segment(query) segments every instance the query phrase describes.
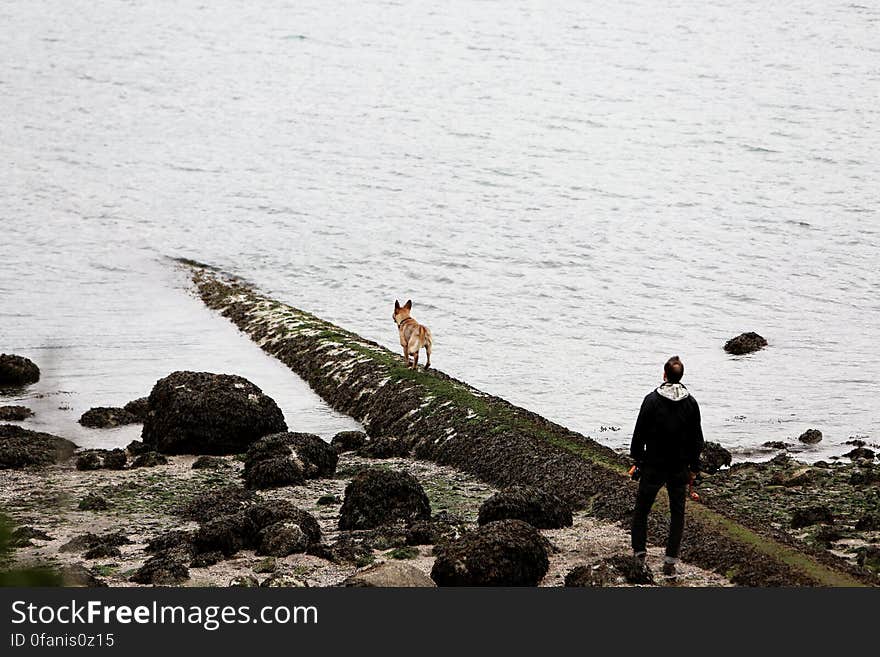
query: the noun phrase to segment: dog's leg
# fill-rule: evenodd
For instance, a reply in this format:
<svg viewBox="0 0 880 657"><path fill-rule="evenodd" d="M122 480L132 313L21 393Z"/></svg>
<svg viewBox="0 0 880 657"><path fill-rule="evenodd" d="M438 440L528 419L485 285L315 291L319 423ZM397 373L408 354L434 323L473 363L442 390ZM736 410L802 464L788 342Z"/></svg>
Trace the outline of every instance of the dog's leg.
<svg viewBox="0 0 880 657"><path fill-rule="evenodd" d="M426 357L425 370L430 369L431 365L430 356L431 358L431 347L429 343L425 345Z"/></svg>
<svg viewBox="0 0 880 657"><path fill-rule="evenodd" d="M419 356L419 351L418 349L414 352L413 357L413 362L412 367L415 371L417 369Z"/></svg>
<svg viewBox="0 0 880 657"><path fill-rule="evenodd" d="M404 360L406 367L410 367L410 359L407 346L405 345L404 344L403 349Z"/></svg>

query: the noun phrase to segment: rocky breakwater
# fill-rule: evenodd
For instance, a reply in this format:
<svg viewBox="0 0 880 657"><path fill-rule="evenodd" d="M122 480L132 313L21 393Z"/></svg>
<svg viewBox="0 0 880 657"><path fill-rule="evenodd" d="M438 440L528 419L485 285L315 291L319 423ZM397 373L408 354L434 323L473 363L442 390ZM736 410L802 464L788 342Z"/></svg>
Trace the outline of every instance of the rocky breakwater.
<svg viewBox="0 0 880 657"><path fill-rule="evenodd" d="M331 406L363 422L370 440L394 439L396 445L409 445L414 456L457 468L496 486L535 486L555 496L575 509L585 510L598 519L627 523L634 503L635 485L626 478L627 460L597 442L437 371L424 372L407 369L399 356L378 345L312 315L262 295L252 287L189 262L199 295L207 305L230 319L268 353L278 358L307 381ZM736 583L751 585L855 585L871 581L869 577L840 558L773 534L760 524L742 523L723 503L711 507L693 504L688 507L688 531L684 556L692 562L721 573L732 573ZM652 539L663 541L666 523L662 499L651 519Z"/></svg>

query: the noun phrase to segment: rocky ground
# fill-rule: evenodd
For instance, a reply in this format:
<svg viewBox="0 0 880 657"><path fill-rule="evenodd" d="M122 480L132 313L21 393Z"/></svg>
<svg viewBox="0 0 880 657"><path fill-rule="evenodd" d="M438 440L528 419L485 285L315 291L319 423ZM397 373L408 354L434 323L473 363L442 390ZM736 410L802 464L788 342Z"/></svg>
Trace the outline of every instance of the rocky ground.
<svg viewBox="0 0 880 657"><path fill-rule="evenodd" d="M236 456L218 457L222 465L217 469L191 469L197 456L169 456L167 465L121 470L76 470L73 460L47 467L1 470L0 475L0 504L18 525L33 528L49 538L24 538L13 554L17 566L40 562L58 567L80 565L102 582L111 586L137 586L129 579L152 556L145 551L148 541L171 530L195 530L198 524L177 515L184 503L203 494L222 492L241 485L242 459ZM333 477L307 480L300 484L255 492L259 499L288 501L312 514L320 523L324 544L331 544L339 538L338 520L346 486L358 471L373 466L408 472L417 478L428 495L432 513L458 518L467 529L475 529L479 507L496 490L459 471L425 461L403 458L371 459L344 452ZM334 586L373 563L402 560L429 575L434 563L433 545L376 548L352 562L334 562L313 554L294 554L282 557L257 556L253 550L240 550L235 556L206 567L190 567L185 586L221 586L263 583L270 579L285 585ZM629 554L628 533L622 527L575 512L573 526L541 532L552 544L549 569L541 586L562 586L567 573L577 566L591 564L609 556ZM684 586L729 586L723 577L683 563L677 580L665 580L659 574L663 550L652 548L648 557L659 585ZM99 549L92 554L70 542L86 534L109 535L119 532L128 542L117 545L118 555Z"/></svg>

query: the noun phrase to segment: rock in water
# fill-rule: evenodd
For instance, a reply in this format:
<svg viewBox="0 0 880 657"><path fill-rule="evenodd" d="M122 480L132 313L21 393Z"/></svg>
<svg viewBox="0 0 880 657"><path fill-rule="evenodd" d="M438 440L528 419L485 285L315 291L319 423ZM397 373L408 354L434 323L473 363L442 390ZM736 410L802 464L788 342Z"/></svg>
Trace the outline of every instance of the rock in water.
<svg viewBox="0 0 880 657"><path fill-rule="evenodd" d="M420 587L435 587L436 585L427 575L417 568L409 564L398 562L386 562L369 567L347 578L342 585L346 587L376 587L380 588L399 587L411 588Z"/></svg>
<svg viewBox="0 0 880 657"><path fill-rule="evenodd" d="M76 448L75 444L68 440L49 434L31 431L15 425L0 425L0 469L20 468L31 465L43 466L53 464L70 458Z"/></svg>
<svg viewBox="0 0 880 657"><path fill-rule="evenodd" d="M822 441L823 436L822 432L816 429L809 429L801 434L798 438L799 441L806 444L816 444Z"/></svg>
<svg viewBox="0 0 880 657"><path fill-rule="evenodd" d="M136 422L144 422L149 412L149 397L143 397L129 402L124 406L124 410L137 419Z"/></svg>
<svg viewBox="0 0 880 657"><path fill-rule="evenodd" d="M38 382L40 377L40 370L32 361L24 357L10 354L0 354L0 387L18 387L27 385Z"/></svg>
<svg viewBox="0 0 880 657"><path fill-rule="evenodd" d="M106 407L95 407L85 412L80 418L78 422L83 426L91 428L111 428L119 426L137 423L138 419L127 411L122 408Z"/></svg>
<svg viewBox="0 0 880 657"><path fill-rule="evenodd" d="M340 511L339 528L345 530L370 529L399 520L407 522L418 520L427 520L431 517L430 503L422 486L413 476L407 473L381 469L369 469L359 472L352 481L346 486L343 503Z"/></svg>
<svg viewBox="0 0 880 657"><path fill-rule="evenodd" d="M520 520L502 520L489 523L453 542L437 548L437 557L431 573L432 578L439 586L536 586L547 572L549 566L547 542L534 527Z"/></svg>
<svg viewBox="0 0 880 657"><path fill-rule="evenodd" d="M701 471L711 474L717 472L721 467L730 466L732 461L732 455L728 450L718 443L714 442L706 442L703 450L700 456L700 465Z"/></svg>
<svg viewBox="0 0 880 657"><path fill-rule="evenodd" d="M552 529L571 526L573 522L571 508L557 496L536 488L524 486L513 486L500 491L485 501L479 509L478 524L483 525L496 520L517 519L528 523L537 528Z"/></svg>
<svg viewBox="0 0 880 657"><path fill-rule="evenodd" d="M724 350L729 353L735 355L741 355L751 353L760 349L768 345L767 340L758 334L753 332L747 332L727 341L724 346Z"/></svg>
<svg viewBox="0 0 880 657"><path fill-rule="evenodd" d="M0 406L0 421L6 422L15 421L22 421L34 415L33 411L24 406L16 405L9 406Z"/></svg>
<svg viewBox="0 0 880 657"><path fill-rule="evenodd" d="M234 375L182 371L173 373L157 382L149 397L149 413L144 423L142 441L157 451L170 454L186 453L223 455L243 452L256 440L268 434L286 431L287 427L282 414L276 403L248 380Z"/></svg>

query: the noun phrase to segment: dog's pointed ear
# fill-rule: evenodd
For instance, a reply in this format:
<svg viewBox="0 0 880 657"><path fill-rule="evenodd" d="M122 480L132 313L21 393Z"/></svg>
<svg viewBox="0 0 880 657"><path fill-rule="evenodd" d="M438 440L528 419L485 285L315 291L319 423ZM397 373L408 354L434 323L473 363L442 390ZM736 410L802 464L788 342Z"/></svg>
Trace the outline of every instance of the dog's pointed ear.
<svg viewBox="0 0 880 657"><path fill-rule="evenodd" d="M399 310L400 308L399 300L396 299L395 302L395 310Z"/></svg>
<svg viewBox="0 0 880 657"><path fill-rule="evenodd" d="M405 305L404 307L407 309L411 309L412 307L412 300L408 300Z"/></svg>

